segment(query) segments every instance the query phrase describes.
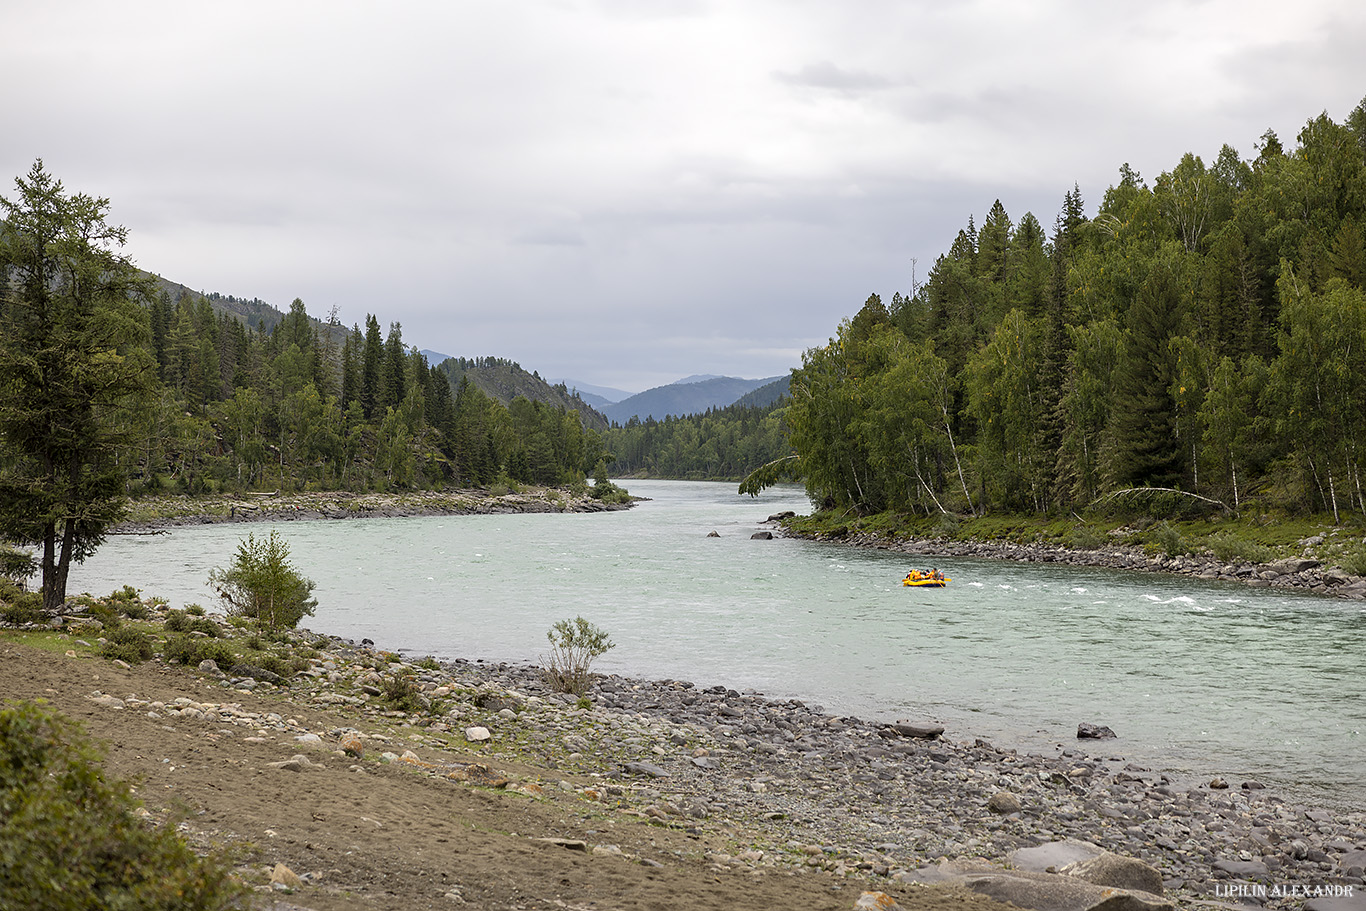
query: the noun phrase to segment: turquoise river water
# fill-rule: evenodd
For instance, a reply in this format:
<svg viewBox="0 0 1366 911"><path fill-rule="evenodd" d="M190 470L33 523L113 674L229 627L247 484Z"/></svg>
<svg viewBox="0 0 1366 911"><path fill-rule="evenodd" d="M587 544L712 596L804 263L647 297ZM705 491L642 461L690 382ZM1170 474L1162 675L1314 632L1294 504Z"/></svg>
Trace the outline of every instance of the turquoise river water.
<svg viewBox="0 0 1366 911"><path fill-rule="evenodd" d="M953 581L944 589L904 588L900 579L913 564L904 555L789 539L751 540L769 514L785 509L807 512L810 505L797 487L768 491L756 501L737 494L733 484L631 481L628 488L649 500L628 511L602 514L498 515L280 523L297 567L317 582L318 609L309 628L417 655L534 663L546 649L546 631L557 620L581 615L607 630L616 644L593 668L603 672L676 679L804 699L837 714L881 719L939 720L951 739L984 738L996 744L1049 754L1079 747L1074 734L1080 721L1109 725L1121 739L1079 748L1188 776L1253 777L1345 803L1366 806L1366 607L1359 603L1154 574L950 558L931 561ZM127 583L178 605L195 601L216 610L206 580L210 567L227 565L239 540L269 526L224 524L183 528L162 536L115 536L72 574L71 590L105 593Z"/></svg>

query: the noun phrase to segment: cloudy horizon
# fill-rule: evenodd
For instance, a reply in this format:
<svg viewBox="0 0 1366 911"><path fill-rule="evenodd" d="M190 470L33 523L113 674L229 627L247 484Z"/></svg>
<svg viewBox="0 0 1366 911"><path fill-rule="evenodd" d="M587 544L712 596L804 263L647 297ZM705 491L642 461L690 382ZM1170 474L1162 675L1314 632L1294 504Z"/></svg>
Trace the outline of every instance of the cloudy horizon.
<svg viewBox="0 0 1366 911"><path fill-rule="evenodd" d="M1247 160L1268 128L1290 149L1304 123L1323 112L1340 122L1366 94L1366 8L1342 0L1287 3L1177 0L1136 5L1045 2L718 3L705 0L548 0L544 2L247 2L215 6L148 1L50 3L7 3L0 35L0 73L9 87L0 150L0 196L39 158L68 189L110 198L111 220L130 229L128 253L141 267L199 290L262 299L283 310L297 296L316 317L336 307L343 324L401 322L405 343L457 355L507 357L542 375L635 392L697 373L758 378L785 373L873 293L907 292L973 216L978 225L997 198L1016 223L1028 210L1050 230L1065 193L1078 185L1090 215L1126 161L1150 182L1190 151L1211 163L1225 142Z"/></svg>

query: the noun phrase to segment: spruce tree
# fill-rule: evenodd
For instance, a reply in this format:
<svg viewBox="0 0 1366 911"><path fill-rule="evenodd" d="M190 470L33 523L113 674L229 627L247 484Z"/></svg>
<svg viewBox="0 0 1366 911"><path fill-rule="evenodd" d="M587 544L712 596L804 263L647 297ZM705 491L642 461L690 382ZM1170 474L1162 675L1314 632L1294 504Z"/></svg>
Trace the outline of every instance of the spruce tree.
<svg viewBox="0 0 1366 911"><path fill-rule="evenodd" d="M7 227L0 235L0 418L0 537L41 547L44 609L55 611L64 603L70 566L90 555L123 512L124 473L117 464L118 449L130 438L114 420L114 409L147 398L156 375L146 311L137 301L150 297L149 289L129 259L116 251L126 242L126 228L107 224L108 199L69 194L37 161L25 178L16 178L17 200L0 199Z"/></svg>

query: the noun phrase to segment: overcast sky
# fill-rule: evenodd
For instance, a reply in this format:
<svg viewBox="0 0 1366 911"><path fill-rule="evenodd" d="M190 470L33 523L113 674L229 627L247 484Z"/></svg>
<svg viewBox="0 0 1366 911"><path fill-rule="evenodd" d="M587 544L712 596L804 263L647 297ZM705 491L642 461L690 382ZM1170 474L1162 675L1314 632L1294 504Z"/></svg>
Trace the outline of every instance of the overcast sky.
<svg viewBox="0 0 1366 911"><path fill-rule="evenodd" d="M13 180L40 158L68 189L111 198L112 220L130 229L128 252L140 266L196 289L260 298L284 310L298 296L317 317L336 307L344 324L400 321L406 343L455 355L508 357L546 377L637 391L697 373L760 377L784 374L875 291L887 298L925 276L971 214L979 223L997 197L1015 222L1030 210L1050 231L1066 191L1078 184L1090 215L1126 161L1150 181L1190 150L1210 163L1226 142L1248 160L1266 128L1291 148L1302 125L1323 110L1340 122L1366 94L1366 5L1356 0L1162 2L877 0L561 0L183 2L0 0L0 194L13 198Z"/></svg>

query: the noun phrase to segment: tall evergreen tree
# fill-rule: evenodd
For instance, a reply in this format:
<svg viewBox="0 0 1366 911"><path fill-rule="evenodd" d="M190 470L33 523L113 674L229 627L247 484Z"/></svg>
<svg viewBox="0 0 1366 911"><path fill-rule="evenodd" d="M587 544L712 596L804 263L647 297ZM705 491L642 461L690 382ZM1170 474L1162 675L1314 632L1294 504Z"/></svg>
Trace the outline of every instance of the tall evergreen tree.
<svg viewBox="0 0 1366 911"><path fill-rule="evenodd" d="M1175 404L1171 394L1174 367L1168 343L1179 330L1183 304L1178 260L1172 252L1157 261L1125 317L1125 355L1117 375L1117 386L1111 414L1109 476L1112 486L1175 486L1181 479L1181 453L1176 432Z"/></svg>
<svg viewBox="0 0 1366 911"><path fill-rule="evenodd" d="M127 240L126 228L107 224L108 199L68 194L38 160L25 178L16 178L17 199L0 198L7 226L0 234L0 470L0 537L41 547L44 608L55 611L64 603L70 566L91 554L123 511L123 476L115 457L128 438L113 421L114 408L149 395L157 367L147 348L150 341L147 314L136 302L151 295L131 261L118 251Z"/></svg>
<svg viewBox="0 0 1366 911"><path fill-rule="evenodd" d="M365 416L368 420L375 421L377 413L382 417L382 410L379 406L382 397L381 386L381 372L384 356L384 344L377 318L371 314L367 314L364 347L361 364L361 389L360 398Z"/></svg>

